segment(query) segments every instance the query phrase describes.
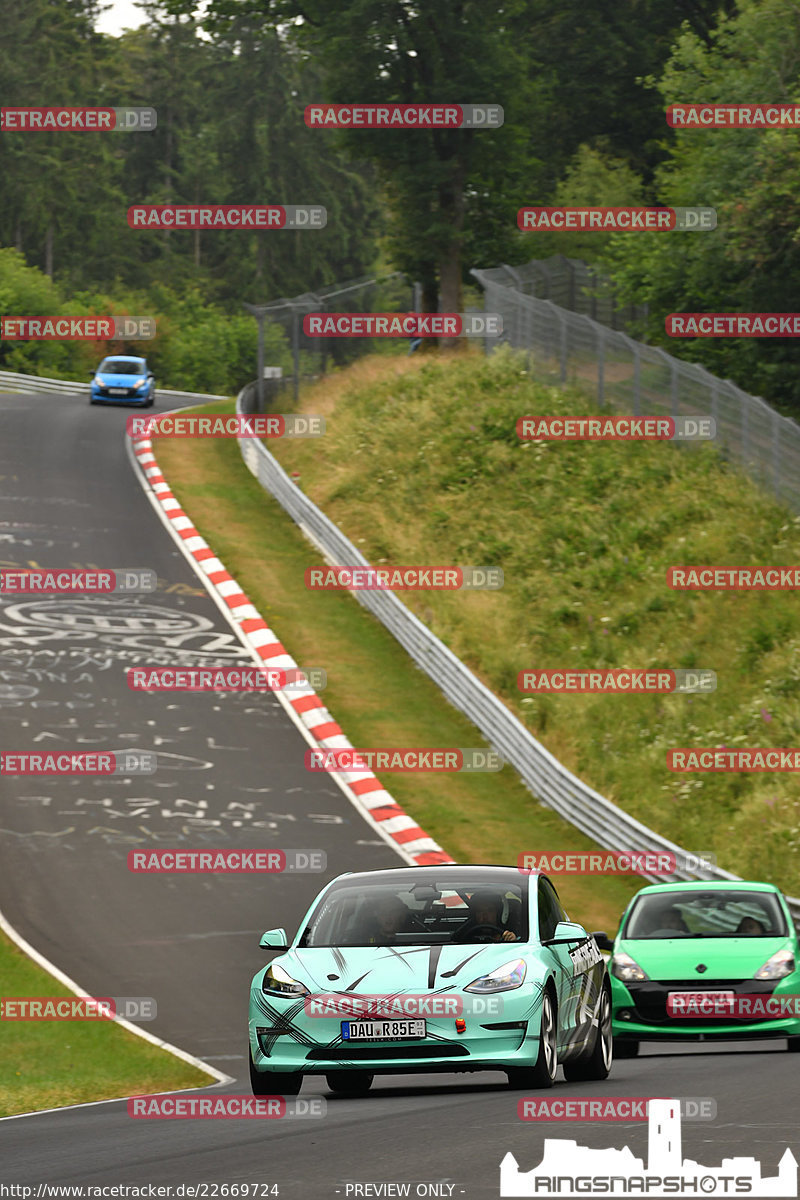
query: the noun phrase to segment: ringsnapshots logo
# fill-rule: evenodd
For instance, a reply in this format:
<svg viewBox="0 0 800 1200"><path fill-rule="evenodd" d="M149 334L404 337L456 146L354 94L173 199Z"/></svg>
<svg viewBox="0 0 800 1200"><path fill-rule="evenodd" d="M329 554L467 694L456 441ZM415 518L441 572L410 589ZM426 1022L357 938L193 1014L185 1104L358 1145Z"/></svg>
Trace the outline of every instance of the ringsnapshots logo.
<svg viewBox="0 0 800 1200"><path fill-rule="evenodd" d="M729 591L742 590L746 591L793 590L800 589L800 566L730 566L696 565L692 566L674 566L667 569L667 585L674 590Z"/></svg>
<svg viewBox="0 0 800 1200"><path fill-rule="evenodd" d="M94 570L47 568L32 569L30 568L0 569L0 595L80 595L137 594L154 592L157 588L157 572L151 569L132 569Z"/></svg>
<svg viewBox="0 0 800 1200"><path fill-rule="evenodd" d="M496 772L502 770L505 761L495 751L478 748L380 748L358 749L349 747L334 749L310 749L305 752L304 763L308 771L336 773L343 772L407 771L412 772Z"/></svg>
<svg viewBox="0 0 800 1200"><path fill-rule="evenodd" d="M517 1114L519 1119L525 1121L612 1122L649 1121L651 1103L664 1097L618 1097L574 1096L553 1099L527 1096L518 1099ZM717 1101L711 1097L683 1097L679 1101L681 1119L691 1121L704 1121L717 1119Z"/></svg>
<svg viewBox="0 0 800 1200"><path fill-rule="evenodd" d="M327 672L321 668L304 668L238 667L217 669L160 667L128 668L126 674L128 687L133 690L150 692L173 691L207 692L248 691L264 692L287 691L323 691L327 684Z"/></svg>
<svg viewBox="0 0 800 1200"><path fill-rule="evenodd" d="M164 204L156 205L130 206L126 215L129 227L136 230L159 229L175 230L180 229L205 230L225 229L230 230L312 230L325 228L327 221L327 209L320 205L264 205L242 204L234 205Z"/></svg>
<svg viewBox="0 0 800 1200"><path fill-rule="evenodd" d="M0 132L21 131L69 132L78 131L105 132L111 131L134 132L148 132L157 128L157 111L152 107L2 107L0 111Z"/></svg>
<svg viewBox="0 0 800 1200"><path fill-rule="evenodd" d="M156 1119L167 1120L240 1120L244 1119L271 1120L325 1117L326 1111L326 1101L324 1097L298 1098L286 1098L282 1096L216 1095L209 1097L164 1094L166 1095L134 1097L127 1100L127 1113L130 1118L152 1120Z"/></svg>
<svg viewBox="0 0 800 1200"><path fill-rule="evenodd" d="M0 751L0 775L13 776L125 776L154 774L157 769L157 756L155 752L141 751L97 752L39 751Z"/></svg>
<svg viewBox="0 0 800 1200"><path fill-rule="evenodd" d="M501 568L493 567L414 566L327 566L306 569L304 576L306 588L310 590L380 590L401 591L424 590L497 590L504 586L504 575Z"/></svg>
<svg viewBox="0 0 800 1200"><path fill-rule="evenodd" d="M127 862L128 870L134 873L173 874L198 874L202 873L245 874L318 873L327 869L327 854L322 849L220 849L190 850L175 848L128 851Z"/></svg>
<svg viewBox="0 0 800 1200"><path fill-rule="evenodd" d="M0 318L0 340L61 340L65 341L146 340L154 338L157 331L155 318L136 316L115 317L111 316L6 316Z"/></svg>
<svg viewBox="0 0 800 1200"><path fill-rule="evenodd" d="M6 997L0 998L0 1020L31 1021L76 1021L107 1020L122 1019L130 1021L149 1021L157 1019L157 1001L152 997Z"/></svg>
<svg viewBox="0 0 800 1200"><path fill-rule="evenodd" d="M253 438L302 438L324 436L326 427L324 417L306 414L237 415L205 417L176 413L157 416L128 416L126 423L126 430L129 437L136 439L158 437L185 438L220 437Z"/></svg>
<svg viewBox="0 0 800 1200"><path fill-rule="evenodd" d="M668 694L688 694L709 693L716 690L717 682L716 672L710 670L613 668L588 670L524 670L518 674L518 687L521 692L540 694L638 694L645 693Z"/></svg>
<svg viewBox="0 0 800 1200"><path fill-rule="evenodd" d="M648 1160L635 1157L627 1145L620 1149L579 1145L575 1139L545 1139L540 1164L522 1172L514 1155L507 1152L500 1163L500 1196L550 1198L589 1195L616 1196L635 1195L661 1199L674 1196L741 1195L769 1198L797 1196L797 1161L788 1147L781 1156L777 1176L765 1176L759 1160L743 1156L737 1147L737 1157L722 1159L720 1166L709 1167L682 1156L682 1100L671 1097L648 1100Z"/></svg>
<svg viewBox="0 0 800 1200"><path fill-rule="evenodd" d="M800 772L800 748L744 748L710 747L690 748L684 747L671 749L666 752L667 769L674 772L700 772L723 773L758 772Z"/></svg>
<svg viewBox="0 0 800 1200"><path fill-rule="evenodd" d="M774 128L800 128L800 106L790 103L768 104L761 103L729 104L715 103L711 104L699 103L687 104L671 104L666 111L666 123L673 128L685 129L734 128L763 129Z"/></svg>
<svg viewBox="0 0 800 1200"><path fill-rule="evenodd" d="M717 219L716 209L708 207L692 207L584 206L580 207L526 206L518 210L517 223L521 231L630 232L708 231L716 229Z"/></svg>
<svg viewBox="0 0 800 1200"><path fill-rule="evenodd" d="M351 338L384 337L389 338L424 338L499 337L503 332L503 320L499 313L328 313L318 312L306 314L303 319L303 332L310 337Z"/></svg>
<svg viewBox="0 0 800 1200"><path fill-rule="evenodd" d="M665 330L668 336L676 338L800 338L800 313L670 313L665 319Z"/></svg>
<svg viewBox="0 0 800 1200"><path fill-rule="evenodd" d="M708 851L696 852L681 850L674 852L643 850L611 850L593 851L584 853L558 850L546 851L523 852L518 855L518 869L522 874L543 873L554 876L571 875L586 876L623 875L638 874L648 876L670 878L681 872L697 873L710 870L716 866L716 855Z"/></svg>
<svg viewBox="0 0 800 1200"><path fill-rule="evenodd" d="M341 103L337 104L309 104L304 111L305 124L311 128L360 129L496 129L504 124L504 109L498 104L396 103Z"/></svg>
<svg viewBox="0 0 800 1200"><path fill-rule="evenodd" d="M521 416L516 423L517 436L524 441L583 441L587 440L608 441L692 441L713 439L716 435L716 422L712 417L696 416L671 418L651 416L640 417L622 416L607 417L587 416L540 416Z"/></svg>

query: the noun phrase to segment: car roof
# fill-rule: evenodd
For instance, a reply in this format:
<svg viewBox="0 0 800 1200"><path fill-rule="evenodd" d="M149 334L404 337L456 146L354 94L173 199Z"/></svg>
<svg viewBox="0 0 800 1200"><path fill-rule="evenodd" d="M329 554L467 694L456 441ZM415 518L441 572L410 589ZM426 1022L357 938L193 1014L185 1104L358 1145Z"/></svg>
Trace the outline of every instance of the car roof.
<svg viewBox="0 0 800 1200"><path fill-rule="evenodd" d="M103 361L137 362L146 361L144 356L107 355Z"/></svg>
<svg viewBox="0 0 800 1200"><path fill-rule="evenodd" d="M530 875L538 875L542 872L520 871L518 867L509 865L459 864L442 864L434 866L408 866L397 868L388 868L363 872L347 872L336 877L331 883L366 884L373 882L404 883L411 878L422 883L436 881L443 882L448 873L475 877L476 883L480 882L482 886L508 886L519 883Z"/></svg>
<svg viewBox="0 0 800 1200"><path fill-rule="evenodd" d="M644 894L679 892L688 890L717 891L731 890L740 891L768 891L778 895L782 894L777 886L766 882L728 880L697 880L651 885L644 887L636 894L635 899Z"/></svg>

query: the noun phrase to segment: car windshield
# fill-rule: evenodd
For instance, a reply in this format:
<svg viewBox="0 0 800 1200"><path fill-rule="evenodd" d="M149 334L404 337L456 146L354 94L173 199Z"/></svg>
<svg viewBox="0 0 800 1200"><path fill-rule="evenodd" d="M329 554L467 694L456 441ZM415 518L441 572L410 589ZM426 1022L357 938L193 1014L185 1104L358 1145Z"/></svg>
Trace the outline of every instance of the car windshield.
<svg viewBox="0 0 800 1200"><path fill-rule="evenodd" d="M786 936L786 923L775 893L734 889L684 890L667 893L652 893L640 896L632 908L623 932L623 938L630 939L764 937Z"/></svg>
<svg viewBox="0 0 800 1200"><path fill-rule="evenodd" d="M527 882L485 884L472 878L455 879L450 874L447 879L416 883L407 878L400 883L339 884L323 897L303 931L299 944L303 947L338 946L464 944L505 940L526 941L528 936L527 907ZM509 930L515 937L502 937Z"/></svg>
<svg viewBox="0 0 800 1200"><path fill-rule="evenodd" d="M143 360L126 361L128 362L113 359L107 359L102 362L97 374L107 374L132 375L136 376L145 374L145 364Z"/></svg>

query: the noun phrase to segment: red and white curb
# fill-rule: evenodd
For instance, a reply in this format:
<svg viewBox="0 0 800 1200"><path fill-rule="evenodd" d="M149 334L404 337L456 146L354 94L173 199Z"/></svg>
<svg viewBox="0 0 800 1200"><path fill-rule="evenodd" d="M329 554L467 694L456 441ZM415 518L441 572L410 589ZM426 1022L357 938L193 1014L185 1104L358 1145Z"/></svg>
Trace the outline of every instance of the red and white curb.
<svg viewBox="0 0 800 1200"><path fill-rule="evenodd" d="M139 478L180 546L210 593L257 661L284 670L297 669L297 665L237 582L201 536L171 490L158 465L150 437L130 437L129 444L135 462L139 467ZM436 865L455 861L406 813L370 770L330 772L333 778L365 819L411 865ZM345 749L353 746L312 687L304 685L276 695L312 747L324 749Z"/></svg>

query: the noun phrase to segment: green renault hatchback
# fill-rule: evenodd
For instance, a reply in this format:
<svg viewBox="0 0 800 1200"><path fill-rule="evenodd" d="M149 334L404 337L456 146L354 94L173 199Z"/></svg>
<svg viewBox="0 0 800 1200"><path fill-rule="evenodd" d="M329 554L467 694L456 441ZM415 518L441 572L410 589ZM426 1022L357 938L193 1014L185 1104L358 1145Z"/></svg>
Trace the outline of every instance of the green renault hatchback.
<svg viewBox="0 0 800 1200"><path fill-rule="evenodd" d="M798 933L783 894L767 882L703 881L646 886L627 905L614 943L603 933L594 934L598 947L611 952L612 1023L615 1055L619 1058L636 1056L641 1041L665 1042L784 1038L790 1051L800 1051L800 953Z"/></svg>

